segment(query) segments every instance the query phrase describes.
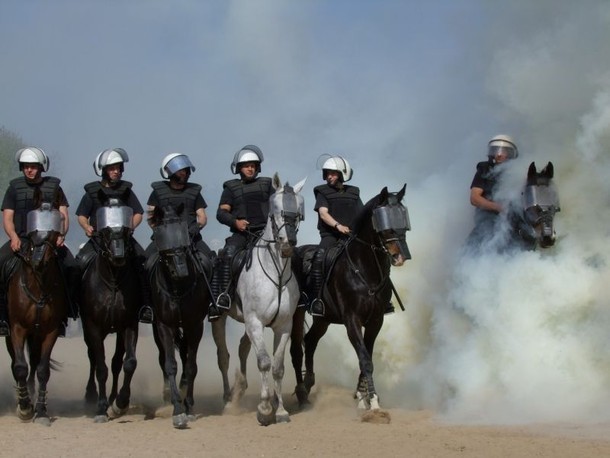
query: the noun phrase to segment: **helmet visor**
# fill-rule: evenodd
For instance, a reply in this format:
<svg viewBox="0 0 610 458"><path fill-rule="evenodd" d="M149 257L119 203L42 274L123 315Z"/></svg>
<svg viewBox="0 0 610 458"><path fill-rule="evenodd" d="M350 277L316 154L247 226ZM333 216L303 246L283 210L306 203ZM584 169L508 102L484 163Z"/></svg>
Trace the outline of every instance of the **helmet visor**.
<svg viewBox="0 0 610 458"><path fill-rule="evenodd" d="M195 168L188 157L188 156L184 155L180 155L173 158L169 161L165 167L165 171L167 172L168 176L171 176L180 170L188 168L194 172Z"/></svg>

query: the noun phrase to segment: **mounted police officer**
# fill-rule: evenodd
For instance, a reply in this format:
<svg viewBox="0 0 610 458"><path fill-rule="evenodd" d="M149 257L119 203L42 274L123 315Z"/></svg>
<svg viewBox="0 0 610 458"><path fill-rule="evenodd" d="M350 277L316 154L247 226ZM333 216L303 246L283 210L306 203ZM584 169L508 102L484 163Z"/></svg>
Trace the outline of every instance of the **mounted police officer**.
<svg viewBox="0 0 610 458"><path fill-rule="evenodd" d="M60 185L60 179L50 176L42 176L42 172L48 172L50 160L41 148L29 147L19 150L14 157L23 175L11 181L6 192L2 203L3 225L9 241L0 248L0 336L8 336L10 332L7 320L6 288L8 281L7 262L21 249L27 234L27 216L28 212L35 209L35 194L37 190L41 193L42 201L50 203L61 213L63 229L57 240L57 250L69 293L69 316L76 319L78 315L77 307L74 298L74 293L77 286L78 268L70 251L64 243L66 234L69 228L68 201Z"/></svg>
<svg viewBox="0 0 610 458"><path fill-rule="evenodd" d="M219 222L229 227L232 235L226 239L225 247L219 254L219 262L212 283L212 288L218 307L228 309L231 303L231 299L227 291L231 276L231 263L235 253L246 246L265 227L268 216L269 206L269 198L274 192L271 178L259 176L264 158L260 149L254 145L246 145L235 153L231 166L231 173L240 175L239 179L225 181L216 217ZM214 320L219 316L209 313L209 320Z"/></svg>
<svg viewBox="0 0 610 458"><path fill-rule="evenodd" d="M313 259L310 275L310 282L312 298L310 305L311 314L317 316L324 316L324 304L320 296L321 291L324 281L324 260L328 249L336 245L338 241L347 237L351 232L354 218L363 207L359 187L344 184L352 178L353 171L347 160L340 156L325 155L320 159L324 160L322 167L322 177L327 183L315 187L313 191L316 201L314 209L318 214L318 222L317 227L321 236L321 240Z"/></svg>
<svg viewBox="0 0 610 458"><path fill-rule="evenodd" d="M469 236L468 241L469 245L478 245L483 239L488 238L494 233L498 219L498 215L505 210L500 202L494 200L499 180L507 162L518 157L518 149L513 139L507 135L497 135L488 142L487 161L478 163L476 172L470 187L470 202L475 208L475 227Z"/></svg>
<svg viewBox="0 0 610 458"><path fill-rule="evenodd" d="M187 155L178 153L173 153L164 157L161 164L160 173L164 181L157 181L150 184L153 189L147 203L148 223L152 226L152 216L156 207L162 208L168 206L177 209L182 203L184 207L182 217L187 223L191 241L200 260L202 269L206 258L210 259L214 256L207 244L203 241L200 232L207 224L207 216L206 212L207 204L201 193L201 185L189 182L190 174L196 170ZM154 254L158 248L152 242L146 250L147 258ZM210 307L216 307L212 303Z"/></svg>
<svg viewBox="0 0 610 458"><path fill-rule="evenodd" d="M132 183L122 180L124 164L130 160L126 151L121 148L105 149L97 155L93 164L94 172L103 179L88 183L84 186L85 192L76 211L78 222L89 239L79 252L77 258L83 272L96 255L99 245L95 240L95 235L97 228L96 211L105 204L100 200L100 192L108 198L115 198L133 210L132 225L133 230L141 223L143 216L143 208L132 189ZM132 238L133 247L136 253L136 267L140 276L142 292L142 306L139 313L140 322L152 323L153 315L150 305L150 285L143 266L145 258L143 249L136 240Z"/></svg>

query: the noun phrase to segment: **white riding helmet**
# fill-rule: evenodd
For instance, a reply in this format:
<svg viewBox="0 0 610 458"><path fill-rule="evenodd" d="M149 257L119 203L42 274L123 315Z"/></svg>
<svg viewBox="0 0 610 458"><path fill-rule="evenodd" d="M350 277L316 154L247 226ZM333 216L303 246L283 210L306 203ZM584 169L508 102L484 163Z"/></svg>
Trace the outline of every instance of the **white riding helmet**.
<svg viewBox="0 0 610 458"><path fill-rule="evenodd" d="M231 164L231 171L234 175L239 173L239 165L246 162L257 162L257 173L260 173L261 169L261 163L265 160L262 152L257 146L253 145L246 145L238 151L235 155Z"/></svg>
<svg viewBox="0 0 610 458"><path fill-rule="evenodd" d="M47 172L50 164L49 159L42 149L35 147L29 147L18 150L15 156L15 160L19 163L19 169L22 170L22 165L26 163L36 163L41 165L43 171Z"/></svg>
<svg viewBox="0 0 610 458"><path fill-rule="evenodd" d="M353 171L346 159L340 156L332 156L325 160L322 166L323 175L323 179L326 179L326 171L331 170L339 172L341 176L342 182L346 182L351 179L353 175Z"/></svg>
<svg viewBox="0 0 610 458"><path fill-rule="evenodd" d="M488 144L488 158L493 161L495 160L495 157L498 152L502 151L506 153L508 159L513 159L518 157L518 149L515 142L510 136L506 135L497 135L490 140Z"/></svg>
<svg viewBox="0 0 610 458"><path fill-rule="evenodd" d="M128 155L124 149L120 148L113 148L104 150L98 154L93 164L94 172L95 170L96 175L101 176L103 175L103 169L107 166L120 163L121 164L129 161Z"/></svg>
<svg viewBox="0 0 610 458"><path fill-rule="evenodd" d="M184 154L178 153L173 153L168 155L163 158L161 166L160 171L161 176L165 179L169 178L178 171L186 168L190 168L191 172L194 172L196 169L191 162L188 156Z"/></svg>

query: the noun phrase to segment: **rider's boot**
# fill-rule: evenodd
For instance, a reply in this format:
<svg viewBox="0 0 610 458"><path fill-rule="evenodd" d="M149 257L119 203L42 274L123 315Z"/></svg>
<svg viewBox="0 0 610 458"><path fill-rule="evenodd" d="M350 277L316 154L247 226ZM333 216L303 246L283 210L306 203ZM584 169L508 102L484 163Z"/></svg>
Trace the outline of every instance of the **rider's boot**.
<svg viewBox="0 0 610 458"><path fill-rule="evenodd" d="M4 290L0 290L0 337L6 337L10 336L10 328L8 322L8 318L7 301L6 294Z"/></svg>
<svg viewBox="0 0 610 458"><path fill-rule="evenodd" d="M151 289L149 277L144 267L143 263L137 262L137 269L140 281L141 289L141 300L142 298L141 306L138 313L138 319L140 323L151 324L154 320L154 314L151 305Z"/></svg>
<svg viewBox="0 0 610 458"><path fill-rule="evenodd" d="M229 310L231 305L231 298L227 290L229 286L230 281L232 257L232 250L227 247L219 254L216 260L216 266L211 285L214 301L210 303L208 314L208 321L212 322L218 319L222 314L224 310Z"/></svg>
<svg viewBox="0 0 610 458"><path fill-rule="evenodd" d="M211 300L208 309L208 321L211 322L216 321L220 317L222 313L216 305L216 299L220 293L221 289L220 282L220 258L216 258L216 265L212 277L210 286L212 294Z"/></svg>
<svg viewBox="0 0 610 458"><path fill-rule="evenodd" d="M388 302L384 311L384 314L391 314L395 312L395 308L391 301L388 301Z"/></svg>
<svg viewBox="0 0 610 458"><path fill-rule="evenodd" d="M321 292L324 281L324 264L325 250L320 248L316 252L312 261L312 265L310 273L310 278L311 296L313 299L310 304L310 314L313 316L324 316L325 308L324 304L321 298Z"/></svg>

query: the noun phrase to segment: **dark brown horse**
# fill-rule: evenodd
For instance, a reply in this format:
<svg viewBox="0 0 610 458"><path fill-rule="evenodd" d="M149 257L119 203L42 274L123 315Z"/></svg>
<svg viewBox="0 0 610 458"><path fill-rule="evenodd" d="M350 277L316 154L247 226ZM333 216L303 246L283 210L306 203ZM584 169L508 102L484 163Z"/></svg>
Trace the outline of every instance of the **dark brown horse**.
<svg viewBox="0 0 610 458"><path fill-rule="evenodd" d="M365 205L355 221L353 233L345 243L331 267L322 291L322 297L326 306L324 317L315 316L311 327L303 339L304 319L303 307L296 312L292 332L291 355L297 381L296 393L301 405L308 402L308 394L315 383L314 366L314 354L320 338L325 334L330 324L343 324L346 328L349 339L358 357L360 369L356 392L360 409L379 409L379 402L373 380L373 366L372 357L375 340L382 327L386 307L391 299L393 288L390 278L390 266L401 266L410 256L405 237L406 231L410 229L407 211L401 202L405 192L406 185L397 193L391 193L385 188ZM305 379L302 374L303 340L305 348ZM302 253L312 247L300 247L300 258L304 257Z"/></svg>
<svg viewBox="0 0 610 458"><path fill-rule="evenodd" d="M83 274L81 289L81 313L84 336L90 362L90 374L86 390L86 401L98 403L94 422L106 422L108 418L108 409L111 404L113 416L120 416L128 410L131 391L130 384L137 365L136 354L136 347L138 336L138 311L141 304L141 287L135 265L135 252L131 236L132 212L131 208L120 204L119 199L106 199L106 205L97 210L97 231L92 238L98 249L98 253L90 263ZM111 367L113 378L110 396L106 394L106 383L108 376L108 369L105 360L104 340L110 333L116 333L116 348ZM122 368L124 373L123 384L118 392L118 378Z"/></svg>
<svg viewBox="0 0 610 458"><path fill-rule="evenodd" d="M204 319L207 314L211 296L208 279L212 272L212 263L207 257L199 256L192 246L186 222L180 217L185 207L181 204L178 209L155 207L152 218L154 237L152 254L148 249L149 257L147 267L151 274L152 299L155 315L153 330L155 341L159 350L159 361L164 377L165 389L164 398L169 393L170 400L173 405L173 427L180 429L186 428L189 421L194 421L193 409L194 401L193 395L194 381L198 371L197 362L198 348L203 335ZM179 350L183 372L179 386L186 391L183 400L176 381L177 365L175 354L175 346Z"/></svg>
<svg viewBox="0 0 610 458"><path fill-rule="evenodd" d="M59 334L60 325L66 316L68 307L67 290L59 263L56 243L62 226L60 213L47 203L43 203L38 210L30 211L28 215L28 235L21 251L17 253L18 259L16 269L8 282L7 295L11 329L10 339L6 339L7 347L12 360L12 370L15 381L18 400L17 416L24 421L34 418L35 422L47 425L51 423L47 413L47 385L50 375L52 350ZM34 393L35 375L38 382L38 396L34 407L30 398ZM29 371L25 351L26 342L29 352Z"/></svg>

